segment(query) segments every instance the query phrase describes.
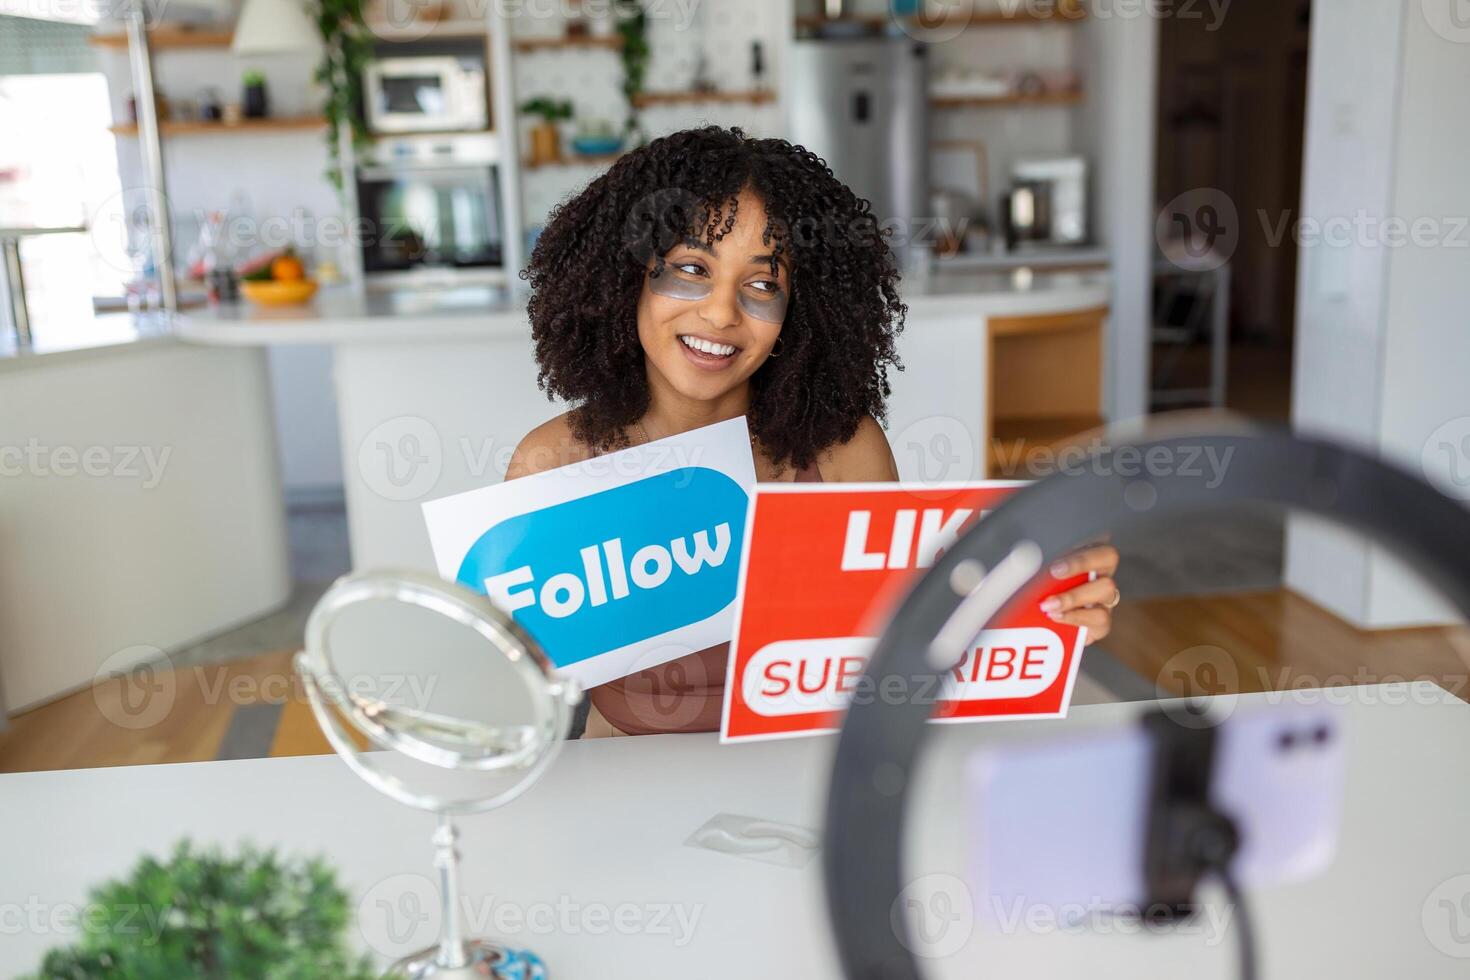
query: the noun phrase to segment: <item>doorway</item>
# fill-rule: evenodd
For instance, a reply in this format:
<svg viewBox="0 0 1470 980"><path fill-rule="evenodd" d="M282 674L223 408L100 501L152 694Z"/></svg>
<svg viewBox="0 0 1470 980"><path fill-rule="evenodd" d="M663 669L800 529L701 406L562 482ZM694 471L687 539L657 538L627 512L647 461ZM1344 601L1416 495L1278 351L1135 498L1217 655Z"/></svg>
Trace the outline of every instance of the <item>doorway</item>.
<svg viewBox="0 0 1470 980"><path fill-rule="evenodd" d="M1155 411L1213 405L1253 418L1285 423L1290 416L1297 263L1297 247L1293 234L1299 210L1311 0L1236 0L1219 16L1167 17L1160 23L1155 194L1161 217L1154 297L1152 407Z"/></svg>

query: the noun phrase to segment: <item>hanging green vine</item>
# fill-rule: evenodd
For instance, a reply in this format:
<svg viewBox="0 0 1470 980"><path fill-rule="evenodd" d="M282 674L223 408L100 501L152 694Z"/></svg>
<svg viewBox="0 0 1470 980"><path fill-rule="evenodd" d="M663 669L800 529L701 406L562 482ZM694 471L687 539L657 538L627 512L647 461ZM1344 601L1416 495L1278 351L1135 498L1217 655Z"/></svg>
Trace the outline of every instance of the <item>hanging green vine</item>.
<svg viewBox="0 0 1470 980"><path fill-rule="evenodd" d="M325 175L340 193L345 184L341 142L344 125L349 130L353 154L365 161L370 155L373 142L363 115L363 75L374 55L373 41L364 16L362 0L315 0L315 19L323 44L323 57L313 77L327 89L324 113L327 124L326 136L329 155L329 165Z"/></svg>
<svg viewBox="0 0 1470 980"><path fill-rule="evenodd" d="M613 0L617 31L622 40L621 55L623 74L622 91L627 101L628 111L624 126L625 137L630 149L643 142L637 103L638 96L643 93L647 67L650 56L650 49L647 38L647 14L640 0Z"/></svg>

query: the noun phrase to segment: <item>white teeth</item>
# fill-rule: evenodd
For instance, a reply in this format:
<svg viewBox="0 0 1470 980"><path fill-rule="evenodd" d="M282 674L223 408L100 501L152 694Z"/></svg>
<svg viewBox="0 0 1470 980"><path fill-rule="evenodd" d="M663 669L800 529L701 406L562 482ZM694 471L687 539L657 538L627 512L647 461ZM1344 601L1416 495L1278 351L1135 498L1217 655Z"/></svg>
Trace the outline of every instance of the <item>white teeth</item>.
<svg viewBox="0 0 1470 980"><path fill-rule="evenodd" d="M731 345L721 344L688 335L680 335L679 339L687 346L694 350L720 357L732 355L737 349Z"/></svg>

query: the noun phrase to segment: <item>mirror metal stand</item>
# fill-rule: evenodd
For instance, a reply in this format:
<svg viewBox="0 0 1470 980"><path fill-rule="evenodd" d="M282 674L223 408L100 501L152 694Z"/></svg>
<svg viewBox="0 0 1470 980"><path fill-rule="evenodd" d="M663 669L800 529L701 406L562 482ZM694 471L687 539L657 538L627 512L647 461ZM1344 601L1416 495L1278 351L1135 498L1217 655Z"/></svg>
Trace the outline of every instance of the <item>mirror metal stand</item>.
<svg viewBox="0 0 1470 980"><path fill-rule="evenodd" d="M443 920L439 945L412 954L395 963L390 972L414 978L482 978L495 976L494 967L510 961L512 955L506 948L486 940L465 938L461 919L462 905L459 876L458 832L450 815L441 812L433 839L436 849L435 864L438 869Z"/></svg>
<svg viewBox="0 0 1470 980"><path fill-rule="evenodd" d="M456 815L487 811L507 804L529 788L550 765L568 731L572 707L582 699L577 682L559 675L532 638L484 597L429 576L402 572L353 574L336 582L314 609L307 623L306 648L294 661L323 734L352 771L376 789L399 802L435 813L438 822L433 837L441 916L438 943L394 962L393 975L423 980L545 977L544 969L532 953L465 936ZM447 708L391 703L355 692L357 682L387 668L433 672L425 653L445 655L450 648L460 650L459 684L443 684L442 690L474 690L483 698L455 702ZM412 660L394 661L403 648L384 632L384 613L423 646ZM333 641L333 628L363 611L377 610L370 630L346 634L354 639ZM489 718L471 708L493 694L510 717ZM505 669L498 684L475 672L493 662ZM349 666L363 651L380 654L367 660L366 674ZM384 660L378 648L386 644L392 655Z"/></svg>

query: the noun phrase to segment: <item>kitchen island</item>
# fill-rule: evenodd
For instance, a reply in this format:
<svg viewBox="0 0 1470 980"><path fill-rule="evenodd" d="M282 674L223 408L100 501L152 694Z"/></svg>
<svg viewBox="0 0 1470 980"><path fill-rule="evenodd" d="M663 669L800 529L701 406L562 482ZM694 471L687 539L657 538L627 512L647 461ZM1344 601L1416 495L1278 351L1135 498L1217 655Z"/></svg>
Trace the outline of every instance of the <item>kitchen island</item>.
<svg viewBox="0 0 1470 980"><path fill-rule="evenodd" d="M0 338L0 533L0 718L91 684L94 679L159 663L163 655L280 608L290 597L289 557L265 352L258 349L207 348L179 341L163 314L110 314L73 322L38 323L28 345Z"/></svg>
<svg viewBox="0 0 1470 980"><path fill-rule="evenodd" d="M562 409L539 390L523 297L488 288L467 287L434 291L367 292L327 289L309 306L287 309L229 306L179 315L175 331L184 341L213 346L331 344L344 460L344 485L354 568L434 568L420 507L422 502L499 481L521 436ZM898 348L906 370L895 374L887 428L903 478L917 480L965 480L993 474L1017 452L1091 428L1100 422L1102 336L1110 299L1108 273L1022 270L944 271L905 281L902 293L910 312Z"/></svg>

